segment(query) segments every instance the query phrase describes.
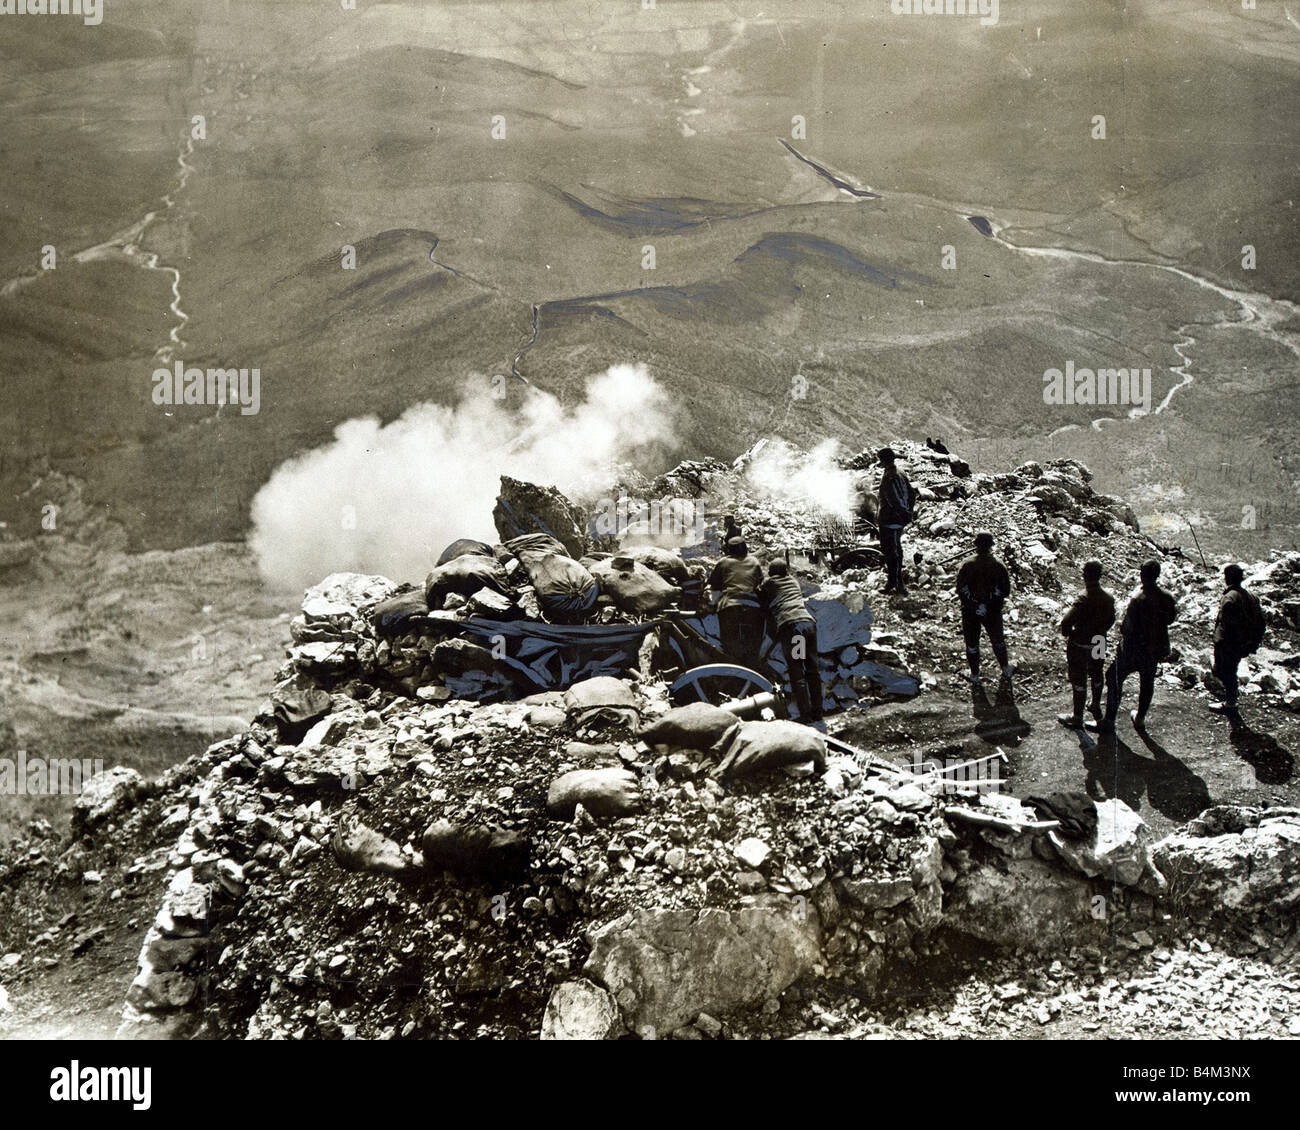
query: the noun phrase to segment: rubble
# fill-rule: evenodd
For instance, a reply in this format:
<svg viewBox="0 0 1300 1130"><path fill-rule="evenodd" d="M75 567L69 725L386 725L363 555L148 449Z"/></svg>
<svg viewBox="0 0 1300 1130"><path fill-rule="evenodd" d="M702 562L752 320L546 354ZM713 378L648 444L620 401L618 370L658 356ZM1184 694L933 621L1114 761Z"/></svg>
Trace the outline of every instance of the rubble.
<svg viewBox="0 0 1300 1130"><path fill-rule="evenodd" d="M1292 912L1300 903L1300 809L1262 809L1237 806L1213 809L1155 845L1156 862L1171 884L1171 901L1182 911L1199 916L1237 914L1244 911Z"/></svg>
<svg viewBox="0 0 1300 1130"><path fill-rule="evenodd" d="M136 770L121 766L116 766L106 771L92 775L85 780L73 806L73 827L80 831L90 831L109 820L117 813L140 797L150 786Z"/></svg>

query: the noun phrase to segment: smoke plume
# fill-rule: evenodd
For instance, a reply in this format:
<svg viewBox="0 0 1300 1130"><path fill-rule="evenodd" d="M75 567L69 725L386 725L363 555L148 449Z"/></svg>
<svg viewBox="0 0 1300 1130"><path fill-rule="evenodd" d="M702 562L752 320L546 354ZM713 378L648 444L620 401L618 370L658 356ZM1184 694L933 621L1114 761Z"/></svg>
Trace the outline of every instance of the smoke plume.
<svg viewBox="0 0 1300 1130"><path fill-rule="evenodd" d="M582 402L569 408L547 393L530 388L515 408L492 396L492 383L484 378L469 381L457 406L419 404L385 427L373 416L340 424L331 443L291 459L278 468L252 501L250 543L264 578L271 584L302 587L336 571L379 573L398 581L422 579L446 544L461 536L496 541L491 515L501 473L573 492L595 483L613 462L647 454L672 440L674 411L669 397L642 366L617 365L589 379Z"/></svg>
<svg viewBox="0 0 1300 1130"><path fill-rule="evenodd" d="M763 444L753 451L746 467L747 478L766 495L791 505L821 512L848 521L854 517L859 500L856 474L837 465L838 443L833 440L823 441L805 454L778 439Z"/></svg>

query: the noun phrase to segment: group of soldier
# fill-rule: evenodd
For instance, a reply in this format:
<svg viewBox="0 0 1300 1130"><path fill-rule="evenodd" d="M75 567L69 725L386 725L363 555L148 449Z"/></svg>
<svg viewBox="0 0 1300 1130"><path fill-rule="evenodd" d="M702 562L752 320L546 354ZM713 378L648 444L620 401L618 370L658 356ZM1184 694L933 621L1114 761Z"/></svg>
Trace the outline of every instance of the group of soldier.
<svg viewBox="0 0 1300 1130"><path fill-rule="evenodd" d="M765 577L762 564L753 556L733 519L729 519L725 531L725 552L714 567L708 583L715 597L722 650L739 664L751 668L759 667L765 624L770 621L783 656L800 719L814 723L822 720L823 698L818 656L816 620L808 609L798 580L789 574L787 562L779 557L769 563Z"/></svg>
<svg viewBox="0 0 1300 1130"><path fill-rule="evenodd" d="M1171 655L1169 628L1178 614L1175 598L1159 585L1160 562L1148 559L1139 570L1140 586L1126 605L1113 660L1105 666L1107 636L1116 619L1116 601L1102 586L1103 566L1093 559L1083 566L1083 590L1058 626L1066 641L1066 669L1072 692L1072 710L1057 716L1063 726L1113 734L1125 683L1130 675L1138 675L1138 700L1130 716L1135 728L1144 729L1153 697L1157 665ZM974 537L975 554L962 564L955 578L970 681L980 684L980 639L986 633L1004 679L1013 676L1001 612L1012 587L1008 569L993 555L993 535L982 531ZM1222 571L1226 588L1213 628L1214 654L1213 672L1223 687L1223 699L1209 708L1234 720L1237 716L1239 664L1262 644L1265 622L1258 599L1243 587L1244 569L1231 563ZM886 561L887 591L903 592L901 531L911 520L914 491L896 467L896 453L885 447L877 457L883 471L877 497L882 550ZM1085 721L1085 708L1093 716Z"/></svg>
<svg viewBox="0 0 1300 1130"><path fill-rule="evenodd" d="M1058 625L1066 648L1066 670L1072 693L1072 706L1057 718L1067 728L1113 733L1128 676L1138 675L1138 700L1130 715L1134 727L1143 731L1152 701L1158 665L1172 654L1168 629L1178 615L1175 598L1159 585L1161 563L1150 559L1139 568L1140 586L1130 599L1119 622L1119 637L1112 661L1106 666L1107 637L1116 620L1116 599L1102 587L1103 565L1093 559L1082 566L1083 589ZM817 625L785 560L777 558L765 568L751 553L734 519L728 516L723 536L726 550L708 578L718 612L722 650L742 666L757 667L766 623L770 621L783 655L800 718L816 722L822 717L821 677L817 662ZM1011 573L993 553L994 537L982 531L974 537L974 553L959 568L955 582L970 682L981 685L981 639L986 634L1004 681L1014 676L1003 625L1003 607L1012 590ZM1209 708L1236 720L1239 664L1262 644L1265 620L1257 598L1243 587L1244 570L1235 563L1222 570L1226 589L1213 627L1214 673L1223 687L1223 699ZM885 593L906 593L901 537L913 517L915 491L896 465L896 452L886 447L877 454L882 473L876 497L876 518L886 570Z"/></svg>

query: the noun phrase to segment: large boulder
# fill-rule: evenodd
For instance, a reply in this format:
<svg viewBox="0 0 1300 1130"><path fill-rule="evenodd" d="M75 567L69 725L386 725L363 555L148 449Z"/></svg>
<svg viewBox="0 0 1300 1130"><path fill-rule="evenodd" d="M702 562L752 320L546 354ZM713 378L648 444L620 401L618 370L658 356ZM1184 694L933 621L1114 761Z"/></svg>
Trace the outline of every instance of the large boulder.
<svg viewBox="0 0 1300 1130"><path fill-rule="evenodd" d="M1300 814L1294 809L1271 815L1268 810L1242 808L1229 821L1220 814L1210 826L1241 827L1237 830L1205 835L1195 821L1158 842L1154 849L1155 863L1169 883L1169 897L1180 910L1195 912L1290 910L1300 905Z"/></svg>
<svg viewBox="0 0 1300 1130"><path fill-rule="evenodd" d="M563 545L568 556L575 559L583 556L585 549L583 533L585 518L581 509L573 504L555 487L538 485L503 475L500 480L500 491L493 512L493 521L503 543L524 534L540 532L555 538Z"/></svg>
<svg viewBox="0 0 1300 1130"><path fill-rule="evenodd" d="M1164 880L1151 861L1152 836L1149 827L1141 817L1120 799L1110 799L1095 803L1097 814L1097 832L1089 842L1066 838L1054 831L1049 833L1049 838L1065 862L1086 876L1108 878L1111 882L1124 886L1141 886L1153 893L1163 889Z"/></svg>
<svg viewBox="0 0 1300 1130"><path fill-rule="evenodd" d="M560 983L552 992L545 1009L539 1037L544 1040L602 1040L615 1037L623 1029L616 1002L607 991L584 980L571 980Z"/></svg>
<svg viewBox="0 0 1300 1130"><path fill-rule="evenodd" d="M592 932L592 949L583 971L613 994L629 1027L643 1036L662 1036L693 1021L702 1011L717 1018L775 997L796 980L813 972L821 961L821 926L815 907L783 903L728 911L714 908L634 910Z"/></svg>
<svg viewBox="0 0 1300 1130"><path fill-rule="evenodd" d="M945 925L961 933L999 945L1034 950L1049 950L1076 945L1100 944L1106 936L1107 923L1104 914L1096 914L1091 883L1084 877L1065 873L1035 858L1000 860L1001 866L981 865L959 873L947 891L942 910Z"/></svg>
<svg viewBox="0 0 1300 1130"><path fill-rule="evenodd" d="M102 773L93 775L83 781L81 791L74 800L72 822L75 832L91 831L133 803L147 788L145 780L136 770L123 766L116 766Z"/></svg>

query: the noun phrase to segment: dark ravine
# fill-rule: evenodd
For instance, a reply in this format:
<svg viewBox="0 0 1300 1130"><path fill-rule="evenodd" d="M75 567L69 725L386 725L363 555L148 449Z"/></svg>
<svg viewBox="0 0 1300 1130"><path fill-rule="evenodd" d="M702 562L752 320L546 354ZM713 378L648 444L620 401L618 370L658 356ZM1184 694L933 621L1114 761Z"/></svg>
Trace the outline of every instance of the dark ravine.
<svg viewBox="0 0 1300 1130"><path fill-rule="evenodd" d="M823 166L807 157L784 139L777 138L781 145L800 161L809 166L816 172L839 190L859 199L881 199L880 194L855 186Z"/></svg>

